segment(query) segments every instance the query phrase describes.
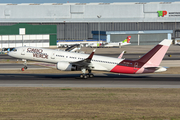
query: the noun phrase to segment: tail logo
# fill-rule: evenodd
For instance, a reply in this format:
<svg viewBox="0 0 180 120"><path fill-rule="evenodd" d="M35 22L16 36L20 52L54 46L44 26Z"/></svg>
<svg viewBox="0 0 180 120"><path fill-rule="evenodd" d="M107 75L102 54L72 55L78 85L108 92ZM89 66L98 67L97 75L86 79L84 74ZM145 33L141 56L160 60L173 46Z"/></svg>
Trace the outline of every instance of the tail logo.
<svg viewBox="0 0 180 120"><path fill-rule="evenodd" d="M123 40L122 43L130 43L131 37L132 36L128 36L126 40L125 38L124 42Z"/></svg>

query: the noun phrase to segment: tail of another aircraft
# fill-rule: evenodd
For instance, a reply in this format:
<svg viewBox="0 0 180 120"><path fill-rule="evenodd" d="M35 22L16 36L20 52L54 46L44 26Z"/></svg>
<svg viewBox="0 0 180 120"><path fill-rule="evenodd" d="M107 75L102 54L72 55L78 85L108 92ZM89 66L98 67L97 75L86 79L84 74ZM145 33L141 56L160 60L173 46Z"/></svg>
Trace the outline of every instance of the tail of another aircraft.
<svg viewBox="0 0 180 120"><path fill-rule="evenodd" d="M118 42L122 45L121 46L132 44L130 43L131 37L132 36L127 36L127 39L126 39L121 42Z"/></svg>
<svg viewBox="0 0 180 120"><path fill-rule="evenodd" d="M130 43L131 37L132 36L128 36L126 37L128 38L121 42L124 43Z"/></svg>

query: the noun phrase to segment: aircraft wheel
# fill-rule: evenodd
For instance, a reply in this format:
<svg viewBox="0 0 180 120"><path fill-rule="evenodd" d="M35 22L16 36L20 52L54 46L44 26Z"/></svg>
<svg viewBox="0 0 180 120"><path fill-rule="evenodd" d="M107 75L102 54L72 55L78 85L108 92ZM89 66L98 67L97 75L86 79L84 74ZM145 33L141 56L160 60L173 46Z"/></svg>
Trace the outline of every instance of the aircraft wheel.
<svg viewBox="0 0 180 120"><path fill-rule="evenodd" d="M87 75L82 75L84 74L80 75L80 78L85 79L89 78L88 77Z"/></svg>
<svg viewBox="0 0 180 120"><path fill-rule="evenodd" d="M27 69L29 67L25 66L24 65L24 69Z"/></svg>
<svg viewBox="0 0 180 120"><path fill-rule="evenodd" d="M88 79L90 76L89 74L86 75Z"/></svg>
<svg viewBox="0 0 180 120"><path fill-rule="evenodd" d="M83 78L83 74L79 76L81 77L79 78Z"/></svg>
<svg viewBox="0 0 180 120"><path fill-rule="evenodd" d="M86 79L89 77L86 75L85 74L83 78Z"/></svg>
<svg viewBox="0 0 180 120"><path fill-rule="evenodd" d="M95 76L92 74L90 74L89 77L92 78Z"/></svg>

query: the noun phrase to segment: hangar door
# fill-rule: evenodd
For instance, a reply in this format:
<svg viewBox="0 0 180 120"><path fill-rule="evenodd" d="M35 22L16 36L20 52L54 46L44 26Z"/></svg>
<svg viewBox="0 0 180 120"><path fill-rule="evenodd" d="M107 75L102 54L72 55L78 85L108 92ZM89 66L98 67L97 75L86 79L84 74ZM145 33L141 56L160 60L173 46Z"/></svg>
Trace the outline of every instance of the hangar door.
<svg viewBox="0 0 180 120"><path fill-rule="evenodd" d="M139 39L140 42L139 45L155 45L162 41L162 40L167 39L167 34L163 33L164 34L140 34Z"/></svg>
<svg viewBox="0 0 180 120"><path fill-rule="evenodd" d="M124 40L128 37L126 36L131 36L131 45L138 45L138 41L139 41L139 45L155 45L162 41L163 39L167 39L167 33L160 33L162 34L158 33L160 34L111 34L110 37L110 41L113 42L119 42Z"/></svg>

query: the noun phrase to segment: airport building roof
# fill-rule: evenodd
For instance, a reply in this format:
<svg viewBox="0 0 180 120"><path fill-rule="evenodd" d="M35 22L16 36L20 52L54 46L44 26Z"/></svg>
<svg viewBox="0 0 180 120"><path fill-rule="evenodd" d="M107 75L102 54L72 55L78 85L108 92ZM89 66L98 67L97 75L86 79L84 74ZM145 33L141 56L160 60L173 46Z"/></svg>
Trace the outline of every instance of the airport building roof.
<svg viewBox="0 0 180 120"><path fill-rule="evenodd" d="M180 22L180 2L142 2L144 3L138 2L132 2L128 3L120 2L118 3L46 3L42 4L34 3L30 3L14 4L6 3L0 4L0 12L3 14L0 14L0 21L3 22L19 22L17 23L26 22L51 22L49 23L56 22L110 22Z"/></svg>

